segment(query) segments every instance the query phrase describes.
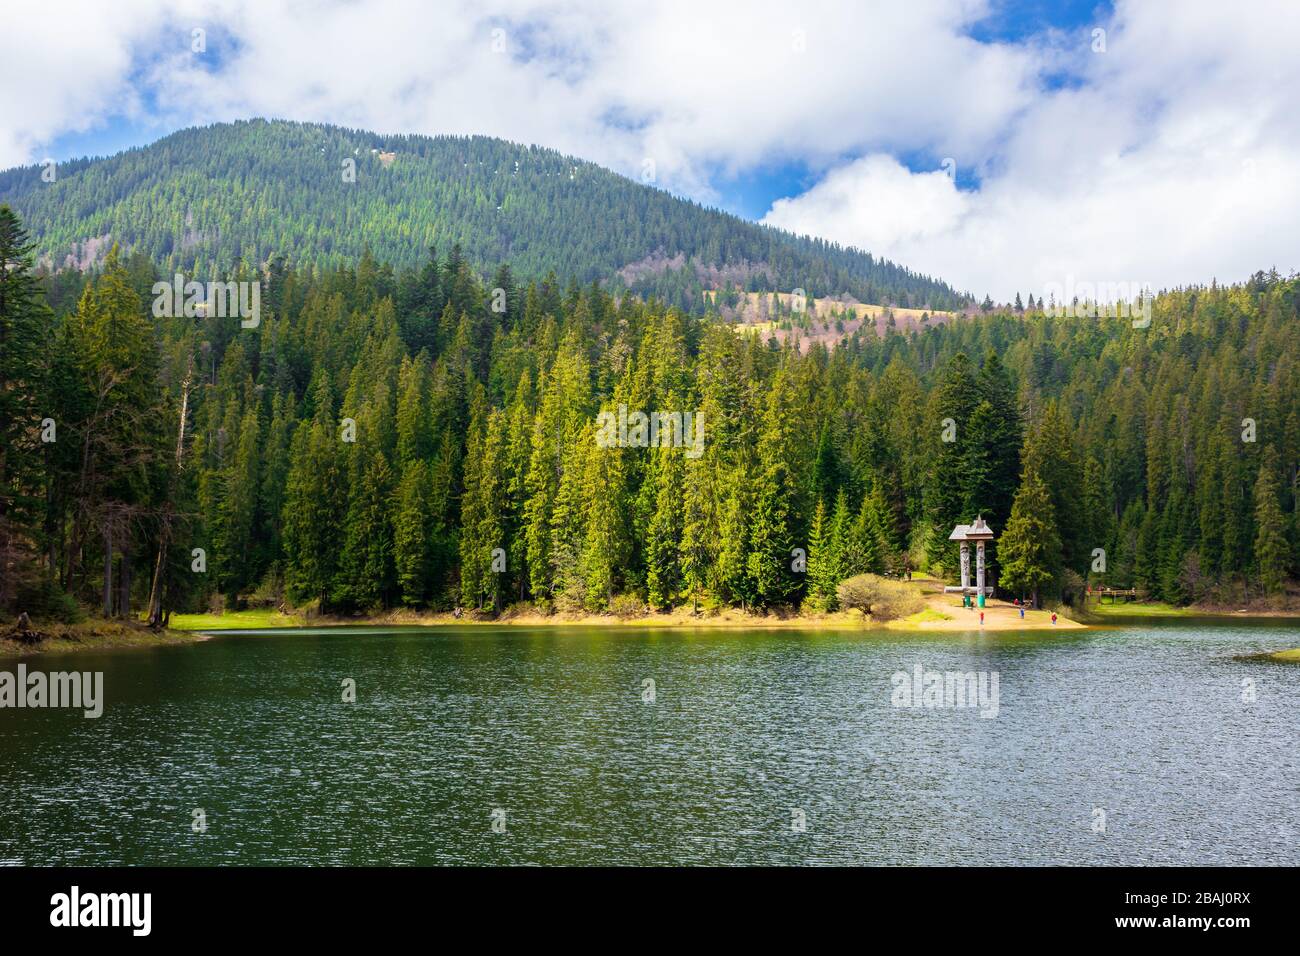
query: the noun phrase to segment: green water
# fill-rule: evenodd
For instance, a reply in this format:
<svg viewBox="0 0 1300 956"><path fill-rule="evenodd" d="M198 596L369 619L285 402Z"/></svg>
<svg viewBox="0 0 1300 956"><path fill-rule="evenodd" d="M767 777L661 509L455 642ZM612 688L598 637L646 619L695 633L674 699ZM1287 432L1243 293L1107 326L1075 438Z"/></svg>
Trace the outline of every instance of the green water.
<svg viewBox="0 0 1300 956"><path fill-rule="evenodd" d="M105 708L97 721L66 710L0 710L0 862L38 864L673 864L1300 864L1300 667L1236 660L1235 656L1300 644L1294 622L1252 626L1180 621L1085 632L1012 635L563 629L334 629L227 636L190 646L28 658L28 668L104 671ZM983 718L977 709L892 707L892 673L923 668L998 674L998 716ZM343 680L356 681L357 702L342 702ZM192 831L193 810L206 814L206 832ZM1243 701L1243 679L1253 682L1254 701Z"/></svg>

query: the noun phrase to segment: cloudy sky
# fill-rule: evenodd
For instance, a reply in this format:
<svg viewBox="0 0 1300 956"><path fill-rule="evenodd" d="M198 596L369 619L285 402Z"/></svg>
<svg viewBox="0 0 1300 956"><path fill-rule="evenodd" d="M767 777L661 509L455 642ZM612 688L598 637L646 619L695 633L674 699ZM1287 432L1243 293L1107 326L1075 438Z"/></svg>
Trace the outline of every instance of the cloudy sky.
<svg viewBox="0 0 1300 956"><path fill-rule="evenodd" d="M479 133L550 146L640 178L651 163L657 185L750 218L852 244L999 300L1072 282L1172 285L1242 279L1258 269L1300 270L1300 8L1291 0L1153 0L1097 4L1038 0L844 0L836 3L753 0L370 0L120 0L11 5L0 33L0 167L118 151L186 126L256 116L329 122L383 132Z"/></svg>

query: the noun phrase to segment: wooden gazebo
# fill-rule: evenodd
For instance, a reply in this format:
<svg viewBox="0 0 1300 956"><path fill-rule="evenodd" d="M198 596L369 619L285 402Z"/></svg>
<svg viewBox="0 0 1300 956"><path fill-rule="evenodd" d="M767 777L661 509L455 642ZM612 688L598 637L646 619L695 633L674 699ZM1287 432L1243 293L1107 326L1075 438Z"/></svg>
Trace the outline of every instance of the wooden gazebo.
<svg viewBox="0 0 1300 956"><path fill-rule="evenodd" d="M979 515L971 525L957 525L949 535L949 539L960 543L960 564L961 586L945 586L945 592L949 593L976 594L979 607L985 606L985 598L993 593L993 587L985 587L985 543L993 541L995 536L993 531ZM973 588L970 583L970 542L976 542L976 582Z"/></svg>

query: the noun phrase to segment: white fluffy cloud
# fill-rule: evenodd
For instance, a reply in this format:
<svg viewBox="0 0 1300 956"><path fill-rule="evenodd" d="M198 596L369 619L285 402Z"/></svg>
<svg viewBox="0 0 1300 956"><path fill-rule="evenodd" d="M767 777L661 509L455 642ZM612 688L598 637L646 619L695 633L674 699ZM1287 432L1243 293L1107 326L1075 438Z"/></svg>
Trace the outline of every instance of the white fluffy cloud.
<svg viewBox="0 0 1300 956"><path fill-rule="evenodd" d="M977 292L1003 298L1066 278L1169 283L1238 278L1261 266L1294 267L1299 229L1296 19L1282 2L1121 6L1107 28L1107 53L1091 53L1087 35L1044 36L1020 43L976 42L966 30L988 12L988 0L911 0L905 3L645 0L444 0L433 4L416 0L126 0L110 5L87 0L61 5L59 18L38 5L14 6L0 35L0 166L42 159L52 139L124 116L173 127L253 116L325 121L386 132L480 133L551 146L635 175L652 159L660 185L709 201L715 178L795 162L819 177L807 192L774 203L768 222L858 245ZM911 172L897 158L905 156L947 157L978 176L979 188L958 190L943 172ZM191 29L207 29L207 51L191 52ZM1044 81L1053 74L1071 78L1062 88Z"/></svg>
<svg viewBox="0 0 1300 956"><path fill-rule="evenodd" d="M98 0L74 0L62 21L29 4L15 9L0 44L0 165L29 160L52 135L109 117L134 97L147 95L151 113L173 125L260 116L346 123L382 131L483 133L549 145L634 172L651 158L664 185L707 197L710 176L790 159L822 167L847 153L869 149L986 150L1008 118L1030 101L1038 57L1024 48L976 43L961 32L986 6L976 0L912 0L907 4L871 6L822 0L738 0L705 4L684 0L510 0L421 2L417 0L282 0L126 0L101 13ZM207 53L190 52L191 28L207 28Z"/></svg>
<svg viewBox="0 0 1300 956"><path fill-rule="evenodd" d="M1073 54L1052 51L1073 82L1043 92L1006 124L994 149L956 158L977 168L979 188L962 190L945 177L909 171L888 157L874 156L841 165L803 195L775 202L765 222L854 244L1002 300L1068 283L1178 285L1243 278L1260 268L1300 269L1300 60L1295 55L1300 23L1284 4L1179 4L1176 13L1161 4L1122 4L1107 29L1105 52L1092 52L1089 34L1081 37Z"/></svg>

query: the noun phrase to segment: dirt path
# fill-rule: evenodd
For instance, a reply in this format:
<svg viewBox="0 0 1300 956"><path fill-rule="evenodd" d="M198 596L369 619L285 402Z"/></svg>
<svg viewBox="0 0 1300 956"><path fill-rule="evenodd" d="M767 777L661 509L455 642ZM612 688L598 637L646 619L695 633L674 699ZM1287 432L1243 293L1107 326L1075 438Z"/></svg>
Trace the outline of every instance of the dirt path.
<svg viewBox="0 0 1300 956"><path fill-rule="evenodd" d="M941 582L930 579L920 579L927 611L887 625L895 629L935 631L965 631L982 629L986 631L1055 629L1064 630L1086 629L1086 625L1058 616L1056 624L1052 623L1050 611L1026 609L1022 620L1019 609L1009 602L988 598L984 612L984 621L981 626L979 608L962 608L961 595L943 593Z"/></svg>

